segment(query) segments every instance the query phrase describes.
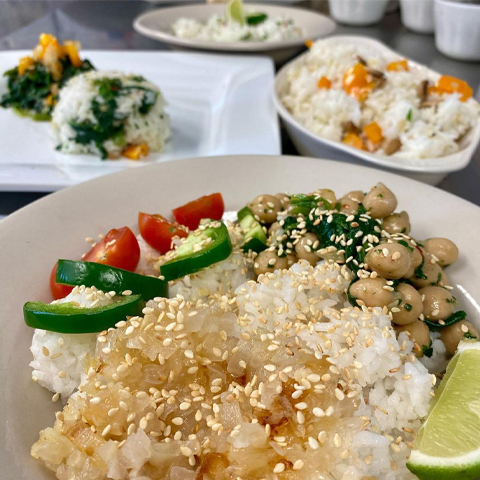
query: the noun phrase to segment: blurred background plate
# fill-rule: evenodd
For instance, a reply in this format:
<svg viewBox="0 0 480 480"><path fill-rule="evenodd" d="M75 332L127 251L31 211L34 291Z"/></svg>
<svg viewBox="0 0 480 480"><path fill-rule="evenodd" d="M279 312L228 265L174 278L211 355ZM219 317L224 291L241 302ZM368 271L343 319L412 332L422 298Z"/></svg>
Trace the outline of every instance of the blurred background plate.
<svg viewBox="0 0 480 480"><path fill-rule="evenodd" d="M161 153L152 152L145 160L135 162L127 160L103 161L98 157L87 155L67 155L55 151L56 144L50 124L18 117L10 110L0 110L0 149L0 190L52 191L96 177L124 169L134 169L150 163L202 156L233 154L279 154L281 146L278 120L271 96L274 74L273 63L269 58L247 57L230 58L226 56L190 53L182 54L169 52L87 51L82 51L82 57L90 59L99 70L117 70L140 74L160 87L168 104L166 111L170 115L173 137L167 144L166 150ZM0 72L6 71L18 63L18 59L30 52L12 51L0 53Z"/></svg>
<svg viewBox="0 0 480 480"><path fill-rule="evenodd" d="M215 4L185 5L158 9L146 12L135 19L134 27L137 32L153 39L164 42L175 48L215 51L234 53L260 53L270 55L277 64L284 62L305 48L305 42L323 37L332 33L335 28L335 22L326 16L311 10L275 5L268 3L259 4L250 2L246 9L264 13L272 17L284 16L293 19L295 25L301 29L302 33L301 38L278 41L258 42L251 41L237 42L216 42L176 37L172 31L172 25L179 18L184 17L191 18L204 22L214 15L223 15L225 11L225 4Z"/></svg>

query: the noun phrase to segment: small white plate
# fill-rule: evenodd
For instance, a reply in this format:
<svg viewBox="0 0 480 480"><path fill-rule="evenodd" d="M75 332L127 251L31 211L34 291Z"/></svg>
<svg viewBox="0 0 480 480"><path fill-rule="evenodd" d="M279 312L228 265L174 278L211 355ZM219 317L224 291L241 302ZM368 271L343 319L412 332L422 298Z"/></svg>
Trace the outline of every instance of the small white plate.
<svg viewBox="0 0 480 480"><path fill-rule="evenodd" d="M0 446L1 480L54 480L54 474L29 455L30 447L38 438L38 431L54 424L54 411L61 409L61 403L51 403L52 394L31 381L30 350L32 331L23 323L22 306L28 300L48 300L48 275L58 257L75 258L85 250L85 238L122 225L134 226L139 210L165 212L185 202L214 191L223 192L227 210L237 210L257 195L266 192L309 192L321 187L331 188L340 195L350 190L366 190L379 181L384 182L397 196L400 210L408 210L412 225L412 235L420 239L438 236L448 236L459 246L460 260L446 270L461 308L466 310L470 320L479 327L480 295L480 252L477 239L480 234L480 208L441 190L388 173L357 166L349 166L348 175L343 164L319 159L295 157L253 156L234 157L193 159L154 165L97 179L45 197L3 220L0 230L0 289L3 297L0 319Z"/></svg>
<svg viewBox="0 0 480 480"><path fill-rule="evenodd" d="M369 163L436 186L448 173L463 169L468 165L480 141L480 118L476 127L467 134L460 142L460 150L453 154L441 157L417 160L413 159L405 159L368 152L351 147L343 143L330 140L320 137L311 132L295 119L279 99L288 87L287 71L294 66L301 65L305 60L307 52L285 65L278 73L275 80L274 101L278 112L294 144L301 154L308 156L324 157L332 154L339 159L362 164ZM344 43L357 45L376 51L385 58L394 60L404 56L392 50L379 41L367 37L357 36L332 36L327 41L333 44ZM412 68L421 70L429 80L436 81L441 74L409 59L409 64Z"/></svg>
<svg viewBox="0 0 480 480"><path fill-rule="evenodd" d="M225 11L225 4L209 4L177 6L149 11L139 16L134 22L134 27L136 31L150 38L164 42L176 48L216 51L235 53L257 53L261 52L269 55L278 63L282 63L300 51L304 46L306 40L313 40L331 34L335 28L335 22L328 17L315 12L311 10L267 4L248 3L245 7L249 10L263 12L272 17L281 16L292 18L295 24L302 30L301 38L281 41L261 42L216 42L176 37L172 31L172 25L179 18L184 17L191 18L204 22L214 15L222 15Z"/></svg>
<svg viewBox="0 0 480 480"><path fill-rule="evenodd" d="M160 87L168 103L167 111L170 116L173 136L163 153L152 153L144 160L135 162L127 160L103 161L98 157L87 155L68 155L57 152L50 124L19 117L10 110L0 109L0 191L52 191L106 174L129 168L135 168L151 163L211 155L240 154L279 154L281 149L278 120L270 94L274 76L273 63L269 58L242 57L230 58L223 55L212 55L195 53L106 51L82 51L82 57L90 59L98 70L118 70L142 75ZM25 51L0 52L0 72L2 73L17 64L20 57L30 53Z"/></svg>

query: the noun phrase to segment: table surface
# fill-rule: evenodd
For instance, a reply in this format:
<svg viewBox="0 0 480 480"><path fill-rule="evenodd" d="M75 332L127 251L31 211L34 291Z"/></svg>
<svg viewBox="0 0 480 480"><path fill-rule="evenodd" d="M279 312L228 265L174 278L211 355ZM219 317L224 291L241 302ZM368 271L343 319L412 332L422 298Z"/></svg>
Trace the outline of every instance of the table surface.
<svg viewBox="0 0 480 480"><path fill-rule="evenodd" d="M91 1L77 0L66 1L58 0L29 1L3 0L0 4L0 50L19 49L31 49L37 42L39 34L43 32L50 32L62 39L73 38L80 41L84 49L118 49L159 50L168 48L165 44L145 38L134 31L132 25L134 18L141 13L159 6L152 3L139 0L126 0L122 1L100 0ZM368 27L350 27L338 25L335 34L344 34L364 35L378 39L404 55L443 73L452 75L465 79L475 90L476 98L480 100L480 63L459 62L445 57L435 49L433 36L417 34L409 31L402 26L398 10L387 14L380 24ZM462 171L451 174L438 186L480 206L480 149L477 150L469 166ZM0 192L0 215L6 215L45 195L44 193L10 192ZM299 2L300 6L327 12L327 0L310 0ZM298 154L283 130L282 135L282 151L286 154ZM162 5L168 4L163 0Z"/></svg>

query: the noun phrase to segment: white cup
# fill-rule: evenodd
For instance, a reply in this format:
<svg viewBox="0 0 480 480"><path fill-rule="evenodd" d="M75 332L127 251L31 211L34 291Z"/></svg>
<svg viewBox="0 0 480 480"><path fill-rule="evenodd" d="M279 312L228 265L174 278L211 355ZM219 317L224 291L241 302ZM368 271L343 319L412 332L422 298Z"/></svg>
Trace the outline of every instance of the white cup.
<svg viewBox="0 0 480 480"><path fill-rule="evenodd" d="M379 22L385 14L387 6L389 0L329 0L330 14L338 22L349 25L371 25Z"/></svg>
<svg viewBox="0 0 480 480"><path fill-rule="evenodd" d="M414 32L425 34L429 34L434 32L434 0L400 0L401 18L403 25Z"/></svg>
<svg viewBox="0 0 480 480"><path fill-rule="evenodd" d="M435 42L438 50L445 55L459 60L480 61L480 4L454 2L449 0L435 0Z"/></svg>

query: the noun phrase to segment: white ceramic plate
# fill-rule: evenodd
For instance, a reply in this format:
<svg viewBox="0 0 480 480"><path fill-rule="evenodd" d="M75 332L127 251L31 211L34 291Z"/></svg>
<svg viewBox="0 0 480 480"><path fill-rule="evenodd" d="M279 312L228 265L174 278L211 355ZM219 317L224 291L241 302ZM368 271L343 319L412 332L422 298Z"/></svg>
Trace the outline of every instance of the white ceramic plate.
<svg viewBox="0 0 480 480"><path fill-rule="evenodd" d="M161 88L168 103L167 111L170 116L173 135L164 152L150 154L145 160L136 162L127 160L103 161L98 157L87 155L67 155L55 151L56 144L50 124L18 117L10 110L0 109L0 190L29 191L52 191L102 175L125 169L132 169L151 163L211 155L240 154L280 154L281 150L278 120L270 94L273 83L274 73L272 61L267 58L242 57L232 58L224 56L193 53L183 54L170 52L82 51L83 57L90 59L98 70L120 70L143 75ZM17 64L20 57L30 53L25 51L0 52L0 72L4 72Z"/></svg>
<svg viewBox="0 0 480 480"><path fill-rule="evenodd" d="M205 21L212 16L218 14L225 14L225 4L206 4L177 6L149 11L139 16L134 23L135 30L147 37L167 43L174 47L181 48L220 51L234 53L263 53L271 55L278 64L285 61L303 49L306 40L319 38L331 34L335 28L335 22L326 16L322 15L311 10L267 4L250 3L246 6L247 10L264 12L270 16L285 16L293 19L295 23L302 31L302 36L297 39L267 42L215 42L175 37L170 26L180 17L194 18L200 21Z"/></svg>
<svg viewBox="0 0 480 480"><path fill-rule="evenodd" d="M450 172L460 170L466 167L470 161L480 141L480 118L476 128L471 131L460 142L461 150L445 157L417 160L405 159L366 152L344 144L319 137L311 132L292 116L279 99L288 87L287 72L290 67L301 65L305 60L306 52L283 67L278 73L276 77L274 93L274 99L277 110L284 122L287 130L299 152L303 155L322 157L329 156L330 152L337 152L336 158L357 163L369 163L379 167L391 170L431 184L437 184ZM362 46L378 52L387 59L391 58L393 60L403 56L390 49L381 42L367 37L355 36L332 36L327 41L333 44L344 43ZM435 82L441 74L430 69L409 59L410 68L420 69L427 77ZM338 152L342 153L338 157Z"/></svg>
<svg viewBox="0 0 480 480"><path fill-rule="evenodd" d="M31 381L29 348L33 331L23 324L22 305L27 300L48 300L48 275L58 257L75 258L86 249L85 238L125 224L134 226L139 210L168 213L172 208L204 194L219 190L223 193L227 209L237 210L259 193L288 191L293 192L306 192L323 187L333 188L339 195L353 189L366 189L381 180L397 194L400 209L409 211L415 237L448 236L458 244L461 253L459 261L447 271L462 309L466 309L472 321L479 325L480 299L480 251L477 244L480 231L480 208L446 192L396 175L359 166L349 166L348 175L342 163L310 158L263 156L233 157L193 159L154 165L93 180L48 196L13 214L0 222L0 289L3 299L0 318L0 446L0 463L2 467L1 480L53 480L54 476L29 456L29 448L38 437L39 430L53 424L55 410L62 407L50 401L51 394Z"/></svg>

